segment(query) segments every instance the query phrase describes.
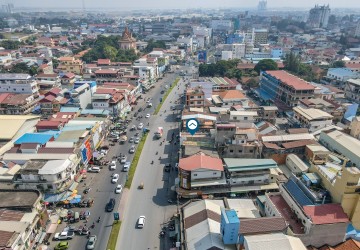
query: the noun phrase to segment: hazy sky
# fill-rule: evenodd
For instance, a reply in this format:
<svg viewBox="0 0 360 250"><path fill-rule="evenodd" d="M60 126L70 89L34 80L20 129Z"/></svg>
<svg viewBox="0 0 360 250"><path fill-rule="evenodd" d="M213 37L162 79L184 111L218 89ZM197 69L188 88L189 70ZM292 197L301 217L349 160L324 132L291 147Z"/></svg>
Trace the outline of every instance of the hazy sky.
<svg viewBox="0 0 360 250"><path fill-rule="evenodd" d="M113 10L130 9L141 9L148 8L155 9L159 8L163 9L172 8L197 8L201 7L208 8L229 7L246 8L254 8L257 6L258 0L84 0L86 8L117 8ZM268 4L268 8L293 7L309 8L317 4L330 4L330 7L337 8L360 8L360 0L302 0L298 1L290 0L267 0ZM14 3L15 7L62 8L82 8L82 0L63 0L59 1L53 0L0 0L0 3Z"/></svg>

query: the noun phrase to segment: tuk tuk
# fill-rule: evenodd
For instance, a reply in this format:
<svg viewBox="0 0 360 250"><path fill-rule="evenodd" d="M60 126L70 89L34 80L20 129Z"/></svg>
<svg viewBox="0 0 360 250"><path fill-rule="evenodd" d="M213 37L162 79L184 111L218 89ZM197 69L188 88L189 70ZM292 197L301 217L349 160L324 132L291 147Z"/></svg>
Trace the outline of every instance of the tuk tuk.
<svg viewBox="0 0 360 250"><path fill-rule="evenodd" d="M139 189L143 189L144 187L144 183L142 181L138 187Z"/></svg>

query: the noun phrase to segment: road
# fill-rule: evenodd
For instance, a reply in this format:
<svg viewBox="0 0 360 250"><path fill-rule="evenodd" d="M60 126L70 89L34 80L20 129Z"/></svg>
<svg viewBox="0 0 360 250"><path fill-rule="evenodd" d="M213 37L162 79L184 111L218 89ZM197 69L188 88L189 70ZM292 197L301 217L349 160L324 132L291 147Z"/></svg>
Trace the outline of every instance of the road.
<svg viewBox="0 0 360 250"><path fill-rule="evenodd" d="M94 198L95 201L93 206L88 209L91 213L90 220L86 223L88 227L101 216L100 224L95 222L95 228L91 230L91 234L97 235L98 239L96 245L96 249L106 249L107 242L111 231L111 226L113 222L113 213L105 213L105 206L111 197L116 199L116 205L114 211L116 211L120 201L121 195L114 192L116 185L111 183L111 174L115 172L119 174L120 176L118 184L125 185L127 172L122 172L122 165L117 161L117 169L114 171L110 171L108 167L104 166L100 173L87 173L88 178L84 182L86 186L82 183L80 183L77 189L79 194L83 194L83 190L87 187L91 187L91 192L83 196ZM147 122L154 120L151 116L150 119L145 118L146 113L153 114L154 110L160 101L162 95L160 93L164 86L173 82L177 76L176 74L167 74L164 78L156 83L154 88L145 94L142 94L143 99L139 100L137 105L130 116L141 107L145 109L137 115L142 115L143 119L137 120L134 118L127 128L129 128L133 125L138 125L141 121L146 128ZM117 142L113 147L110 148L106 158L111 160L113 156L117 156L121 153L127 155L127 161L132 161L133 155L128 153L131 143L127 142L123 145L119 145ZM73 250L86 249L87 238L84 236L76 236L70 241L70 245L69 249ZM145 108L146 104L145 100L150 97L152 98L153 108ZM128 131L127 137L129 138L137 132L141 132L140 130L134 131ZM84 220L73 225L77 227L84 224ZM58 227L57 233L60 231L66 226L63 224ZM72 208L75 211L86 210L79 208ZM51 246L55 246L56 242L52 242ZM155 126L150 125L152 131Z"/></svg>
<svg viewBox="0 0 360 250"><path fill-rule="evenodd" d="M181 89L174 88L165 101L158 115L151 117L150 127L151 131L145 143L137 168L129 194L125 209L116 249L136 250L163 249L170 249L170 242L166 240L160 240L159 235L163 223L166 223L173 215L176 211L176 206L168 203L167 199L175 199L175 193L169 189L174 185L175 172L171 171L170 173L164 172L164 165L170 162L174 165L177 156L178 146L173 143L169 143L173 133L178 134L177 128L178 124L175 120L179 111L171 112L170 108L178 98L178 95L184 91L185 87L185 83L181 80L178 85ZM154 140L153 135L159 126L164 127L164 133L163 138L167 140L160 146L161 140ZM136 222L140 215L146 216L146 221L144 229L136 229ZM138 185L142 182L144 183L144 189L138 189ZM188 67L182 67L183 70L188 70ZM153 159L154 164L150 164Z"/></svg>

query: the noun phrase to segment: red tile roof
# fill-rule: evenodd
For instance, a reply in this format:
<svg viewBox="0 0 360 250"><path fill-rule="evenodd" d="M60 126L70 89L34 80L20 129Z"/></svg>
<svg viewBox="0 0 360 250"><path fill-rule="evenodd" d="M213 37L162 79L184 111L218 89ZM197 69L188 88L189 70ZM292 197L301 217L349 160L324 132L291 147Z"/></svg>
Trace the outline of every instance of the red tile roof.
<svg viewBox="0 0 360 250"><path fill-rule="evenodd" d="M340 204L322 204L324 205L310 206L303 206L303 209L306 215L310 217L314 225L315 224L325 224L340 223L344 223L349 222L348 216L347 215L344 211Z"/></svg>
<svg viewBox="0 0 360 250"><path fill-rule="evenodd" d="M221 99L225 100L232 99L245 99L246 97L241 91L237 90L229 90L225 91L217 92L216 93L217 94L221 97ZM213 93L215 94L215 92Z"/></svg>
<svg viewBox="0 0 360 250"><path fill-rule="evenodd" d="M204 154L205 153L201 153L199 154L193 155L189 157L180 159L179 164L179 168L185 170L190 171L202 168L203 169L213 170L220 171L224 171L224 168L221 159L209 156Z"/></svg>
<svg viewBox="0 0 360 250"><path fill-rule="evenodd" d="M108 69L99 69L101 70L97 70L96 69L95 74L117 74L117 71L116 70Z"/></svg>
<svg viewBox="0 0 360 250"><path fill-rule="evenodd" d="M263 217L259 218L245 219L240 220L240 224L239 231L240 234L250 235L257 234L263 234L276 232L280 232L284 231L287 227L287 225L284 218L280 217Z"/></svg>
<svg viewBox="0 0 360 250"><path fill-rule="evenodd" d="M17 233L16 231L12 232L11 232L0 230L0 246L4 247L8 246L8 245L10 241Z"/></svg>
<svg viewBox="0 0 360 250"><path fill-rule="evenodd" d="M38 129L45 128L57 128L63 123L59 121L47 120L41 120L43 121L39 121L36 125L37 130Z"/></svg>
<svg viewBox="0 0 360 250"><path fill-rule="evenodd" d="M273 71L267 71L265 72L279 80L290 87L294 88L296 90L313 90L316 88L315 87L306 81L285 71L281 70L277 70Z"/></svg>
<svg viewBox="0 0 360 250"><path fill-rule="evenodd" d="M50 148L47 147L43 148L39 148L38 153L39 154L45 153L56 154L70 154L74 153L74 148Z"/></svg>
<svg viewBox="0 0 360 250"><path fill-rule="evenodd" d="M97 64L100 65L110 65L111 63L110 59L98 59Z"/></svg>

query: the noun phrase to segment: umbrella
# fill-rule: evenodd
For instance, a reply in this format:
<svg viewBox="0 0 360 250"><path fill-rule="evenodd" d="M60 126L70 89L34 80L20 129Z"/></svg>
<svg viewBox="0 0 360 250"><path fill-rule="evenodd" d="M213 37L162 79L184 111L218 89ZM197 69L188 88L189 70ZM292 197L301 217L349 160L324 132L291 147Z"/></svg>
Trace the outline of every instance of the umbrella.
<svg viewBox="0 0 360 250"><path fill-rule="evenodd" d="M70 202L71 204L75 204L80 202L82 200L78 198L74 198L76 199L72 199Z"/></svg>

